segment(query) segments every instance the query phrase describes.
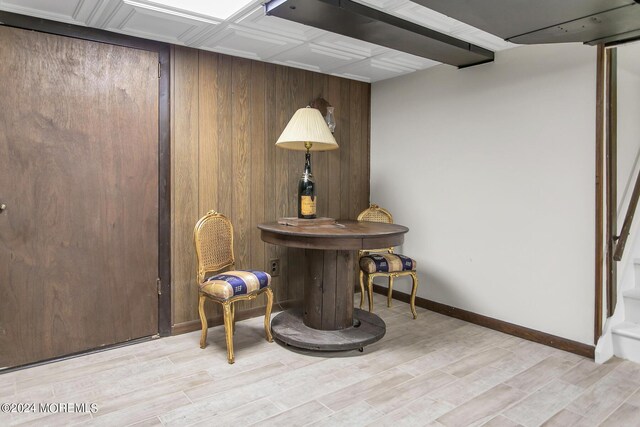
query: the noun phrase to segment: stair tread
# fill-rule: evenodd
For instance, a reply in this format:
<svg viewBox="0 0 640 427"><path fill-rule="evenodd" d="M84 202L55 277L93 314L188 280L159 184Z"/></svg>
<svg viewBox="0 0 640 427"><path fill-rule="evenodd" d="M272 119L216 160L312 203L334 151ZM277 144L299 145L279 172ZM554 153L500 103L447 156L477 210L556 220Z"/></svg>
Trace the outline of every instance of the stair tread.
<svg viewBox="0 0 640 427"><path fill-rule="evenodd" d="M635 299L640 299L640 288L633 288L631 289L630 289L623 291L623 296Z"/></svg>
<svg viewBox="0 0 640 427"><path fill-rule="evenodd" d="M635 323L627 321L613 327L612 332L613 334L620 335L640 340L640 324Z"/></svg>

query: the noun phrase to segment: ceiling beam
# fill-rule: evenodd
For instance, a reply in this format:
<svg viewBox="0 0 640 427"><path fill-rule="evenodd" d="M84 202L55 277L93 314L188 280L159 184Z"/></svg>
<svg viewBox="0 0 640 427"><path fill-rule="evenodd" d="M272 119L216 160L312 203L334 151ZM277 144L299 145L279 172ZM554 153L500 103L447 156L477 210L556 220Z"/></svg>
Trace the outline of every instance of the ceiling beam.
<svg viewBox="0 0 640 427"><path fill-rule="evenodd" d="M640 0L457 0L412 0L413 2L500 37L510 42L521 44L561 43L580 42L594 45L637 38L640 32Z"/></svg>
<svg viewBox="0 0 640 427"><path fill-rule="evenodd" d="M386 47L462 68L493 61L494 53L488 50L464 41L382 12L350 0L273 0L265 5L266 14L289 20Z"/></svg>

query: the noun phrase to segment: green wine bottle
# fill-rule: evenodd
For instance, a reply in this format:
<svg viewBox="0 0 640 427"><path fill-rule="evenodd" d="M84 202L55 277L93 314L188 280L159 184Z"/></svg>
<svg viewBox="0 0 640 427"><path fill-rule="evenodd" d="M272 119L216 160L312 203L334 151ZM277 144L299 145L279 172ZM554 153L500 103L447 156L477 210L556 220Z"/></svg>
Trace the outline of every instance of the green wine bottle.
<svg viewBox="0 0 640 427"><path fill-rule="evenodd" d="M316 218L316 203L315 184L311 170L311 156L308 151L305 156L305 165L304 172L299 182L298 191L298 218L311 219Z"/></svg>

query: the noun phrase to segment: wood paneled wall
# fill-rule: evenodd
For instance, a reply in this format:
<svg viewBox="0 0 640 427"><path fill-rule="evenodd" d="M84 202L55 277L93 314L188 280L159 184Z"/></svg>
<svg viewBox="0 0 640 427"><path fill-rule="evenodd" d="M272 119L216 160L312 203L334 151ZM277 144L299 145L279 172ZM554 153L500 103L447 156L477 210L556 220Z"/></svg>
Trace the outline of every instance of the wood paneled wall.
<svg viewBox="0 0 640 427"><path fill-rule="evenodd" d="M198 218L212 209L227 215L234 225L235 252L238 269L267 269L269 260L279 258L281 274L273 280L275 303L288 303L302 299L302 250L269 245L261 241L257 224L297 215L297 184L304 165L304 152L276 149L275 142L295 111L321 95L335 107L336 126L335 137L340 147L335 151L312 153L312 166L318 189L318 215L354 219L369 203L370 91L369 84L297 69L176 46L172 51L171 100L172 144L172 307L174 332L198 328L195 248L193 244L193 228ZM263 297L253 301L239 303L237 310L239 318L264 305ZM209 307L209 317L220 316L219 307Z"/></svg>

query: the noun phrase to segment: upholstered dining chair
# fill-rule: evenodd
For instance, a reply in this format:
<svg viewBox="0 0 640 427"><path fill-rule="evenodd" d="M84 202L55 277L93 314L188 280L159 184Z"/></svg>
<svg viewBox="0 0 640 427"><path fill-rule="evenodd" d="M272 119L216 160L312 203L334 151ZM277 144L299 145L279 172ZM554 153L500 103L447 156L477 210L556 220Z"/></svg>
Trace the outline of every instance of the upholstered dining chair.
<svg viewBox="0 0 640 427"><path fill-rule="evenodd" d="M225 216L214 211L210 211L197 222L194 231L194 238L198 262L197 281L199 288L199 314L202 326L200 346L203 350L206 346L208 326L204 306L207 299L222 305L227 349L228 363L234 363L233 338L235 327L235 314L234 303L238 301L255 299L259 294L266 293L267 302L264 323L266 338L269 343L273 341L270 328L270 321L273 299L273 294L270 288L271 276L265 272L254 270L233 270L235 263L233 247L233 228L229 219ZM213 272L218 274L207 276Z"/></svg>
<svg viewBox="0 0 640 427"><path fill-rule="evenodd" d="M388 285L387 306L391 307L393 283L394 278L402 276L410 276L412 279L412 290L410 300L410 307L414 319L418 318L415 308L415 298L417 290L418 282L416 270L416 261L406 256L399 254L395 254L393 246L388 248L359 250L360 281L361 295L360 308L362 309L364 303L365 281L365 277L367 282L367 287L369 307L369 312L373 311L373 279L376 277L388 277ZM364 221L388 223L393 223L392 213L372 203L370 207L361 212L357 217L358 221Z"/></svg>

